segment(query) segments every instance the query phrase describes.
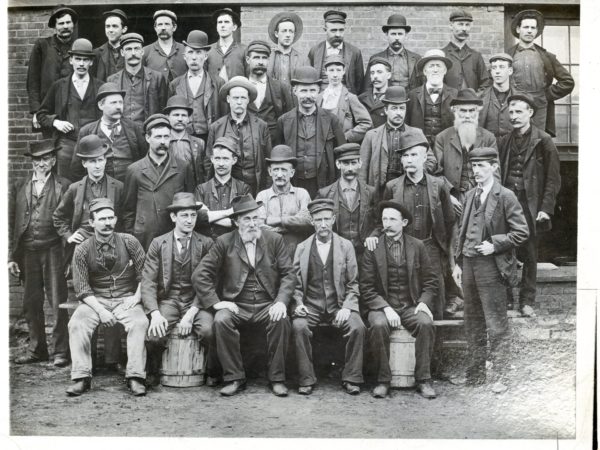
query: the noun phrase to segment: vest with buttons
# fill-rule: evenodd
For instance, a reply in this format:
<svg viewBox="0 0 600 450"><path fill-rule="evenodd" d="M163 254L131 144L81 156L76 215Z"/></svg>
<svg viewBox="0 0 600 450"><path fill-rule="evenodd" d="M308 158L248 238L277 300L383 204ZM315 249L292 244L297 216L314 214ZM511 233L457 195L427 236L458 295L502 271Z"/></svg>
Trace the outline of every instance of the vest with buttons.
<svg viewBox="0 0 600 450"><path fill-rule="evenodd" d="M424 97L425 97L424 126L423 131L426 136L435 136L442 131L442 93L439 94L435 103L433 103L430 96L425 89Z"/></svg>
<svg viewBox="0 0 600 450"><path fill-rule="evenodd" d="M76 140L80 129L82 127L86 124L97 120L97 106L93 95L87 95L82 101L74 85L72 80L70 80L69 87L69 91L67 107L67 115L66 120L74 125L74 130L70 132L67 136ZM90 78L88 86L88 91L92 86L93 80Z"/></svg>
<svg viewBox="0 0 600 450"><path fill-rule="evenodd" d="M208 134L209 121L207 119L204 108L205 92L208 74L204 73L200 86L196 95L193 94L189 86L187 79L187 73L185 82L187 99L191 102L190 106L192 107L193 111L191 119L191 126L193 134L197 135Z"/></svg>
<svg viewBox="0 0 600 450"><path fill-rule="evenodd" d="M489 194L485 201L478 210L475 208L474 200L471 208L462 250L463 255L469 257L475 257L482 255L474 248L488 238L485 226L485 206L490 194Z"/></svg>
<svg viewBox="0 0 600 450"><path fill-rule="evenodd" d="M60 199L56 198L54 183L54 176L50 175L40 195L35 194L32 182L30 180L31 190L31 204L29 209L30 217L28 225L21 238L25 249L30 250L35 250L44 249L59 242L61 238L57 233L53 223L53 213L57 206Z"/></svg>
<svg viewBox="0 0 600 450"><path fill-rule="evenodd" d="M169 293L169 297L173 297L175 293L176 298L185 301L192 300L195 294L191 281L192 272L191 263L191 255L193 244L192 242L188 242L188 250L187 255L184 260L178 249L178 245L174 238L172 253L172 263L171 278L172 280Z"/></svg>
<svg viewBox="0 0 600 450"><path fill-rule="evenodd" d="M408 275L408 267L404 256L402 263L398 264L387 247L387 242L385 242L388 268L388 296L387 301L392 308L398 311L403 309L413 304L410 294Z"/></svg>
<svg viewBox="0 0 600 450"><path fill-rule="evenodd" d="M323 264L317 248L316 237L311 246L309 258L308 274L307 275L308 283L306 293L305 303L311 306L320 312L329 313L334 312L339 309L335 287L333 273L333 241L325 264Z"/></svg>
<svg viewBox="0 0 600 450"><path fill-rule="evenodd" d="M267 292L260 282L254 268L250 266L248 274L244 283L242 290L236 299L236 302L241 303L264 303L272 301Z"/></svg>
<svg viewBox="0 0 600 450"><path fill-rule="evenodd" d="M459 184L459 189L461 192L465 192L476 186L476 183L472 167L472 164L468 155L470 151L463 148L463 152L461 174Z"/></svg>
<svg viewBox="0 0 600 450"><path fill-rule="evenodd" d="M506 186L507 187L515 192L523 191L524 189L523 169L526 147L517 148L517 145L511 145Z"/></svg>
<svg viewBox="0 0 600 450"><path fill-rule="evenodd" d="M354 247L357 251L363 247L360 237L359 220L360 222L360 204L359 199L360 193L358 189L356 194L357 200L353 206L349 207L346 202L343 192L342 193L340 188L340 195L338 216L337 223L337 231L339 235L352 242Z"/></svg>
<svg viewBox="0 0 600 450"><path fill-rule="evenodd" d="M134 82L132 83L129 74L125 69L122 78L122 84L121 88L126 91L126 93L123 104L123 116L135 122L142 123L146 118L145 106L146 102L145 93L145 75L142 68L134 78L133 76ZM137 78L139 74L141 77Z"/></svg>

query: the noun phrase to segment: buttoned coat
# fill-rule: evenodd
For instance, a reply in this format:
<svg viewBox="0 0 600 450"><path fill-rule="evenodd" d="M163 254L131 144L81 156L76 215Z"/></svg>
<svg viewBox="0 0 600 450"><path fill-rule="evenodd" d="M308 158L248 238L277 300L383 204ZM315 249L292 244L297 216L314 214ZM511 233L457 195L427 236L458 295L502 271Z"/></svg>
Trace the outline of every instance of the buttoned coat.
<svg viewBox="0 0 600 450"><path fill-rule="evenodd" d="M275 113L276 118L293 109L295 105L289 87L283 83L267 75L265 98L259 108L257 108L253 101L248 104L248 111L249 111L255 114L260 118L266 121L266 119L263 115L268 107L265 101L269 97ZM272 140L276 132L276 121L271 123L267 123L270 129Z"/></svg>
<svg viewBox="0 0 600 450"><path fill-rule="evenodd" d="M360 49L345 41L343 41L342 56L346 64L346 75L345 73L346 86L350 92L356 95L360 94L362 89L364 74L363 57ZM311 66L315 68L319 74L321 74L324 62L324 57L326 53L326 41L321 41L310 49L308 56L309 61Z"/></svg>
<svg viewBox="0 0 600 450"><path fill-rule="evenodd" d="M495 135L497 139L501 135L509 133L512 131L512 127L510 123L507 100L502 106L499 102L494 91L493 86L489 86L479 93L480 97L483 102L482 108L479 113L479 126L484 129L488 116L499 116L498 129L497 133L495 130L486 128ZM512 95L524 94L523 92L510 85L506 99Z"/></svg>
<svg viewBox="0 0 600 450"><path fill-rule="evenodd" d="M484 89L492 85L492 80L481 53L471 48L466 43L463 48L468 52L462 60L459 56L461 49L449 42L442 50L446 54L444 55L452 61L452 66L447 72L444 79L445 84L458 90L463 88L462 84L461 71L464 76L464 81L468 87L480 92Z"/></svg>
<svg viewBox="0 0 600 450"><path fill-rule="evenodd" d="M213 246L194 272L192 278L194 288L203 308L208 309L220 301L226 301L235 302L242 291L251 268L246 251L238 230L234 230L217 238ZM284 240L278 233L262 229L261 236L256 242L255 265L255 274L259 282L273 302L281 302L288 307L294 291L296 280L291 258Z"/></svg>
<svg viewBox="0 0 600 450"><path fill-rule="evenodd" d="M89 71L98 79L105 82L112 73L109 72L111 53L108 42L105 42L104 44L94 50L95 58L94 64ZM114 73L124 68L124 61L119 49L119 58L117 64L117 69Z"/></svg>
<svg viewBox="0 0 600 450"><path fill-rule="evenodd" d="M358 270L356 256L352 243L333 232L330 252L332 252L334 286L337 298L337 303L340 308L346 308L352 311L359 312L359 297ZM291 306L292 312L298 306L304 304L309 281L308 276L309 269L311 248L315 239L315 233L307 239L299 244L296 249L293 262L296 281L293 297L293 302Z"/></svg>
<svg viewBox="0 0 600 450"><path fill-rule="evenodd" d="M374 126L369 113L366 108L359 100L355 94L350 93L346 87L342 85L342 91L337 106L337 111L335 114L342 125L346 142L353 143L361 143L366 132ZM317 96L317 106L321 107L323 102L323 91Z"/></svg>
<svg viewBox="0 0 600 450"><path fill-rule="evenodd" d="M167 81L172 80L183 74L187 71L187 65L184 58L185 50L185 46L181 43L177 42L173 40L170 55L165 55L158 41L158 40L143 48L143 54L142 65L152 69L162 74Z"/></svg>
<svg viewBox="0 0 600 450"><path fill-rule="evenodd" d="M229 80L235 76L247 76L246 49L245 45L235 41L230 45L225 53L223 53L218 40L212 44L207 56L205 66L209 74L214 78L219 78L219 74L223 65L226 67L227 76Z"/></svg>
<svg viewBox="0 0 600 450"><path fill-rule="evenodd" d="M409 91L408 96L409 101L407 105L407 111L405 121L408 125L419 128L423 130L425 126L425 110L426 104L425 95L427 91L424 84ZM450 102L458 96L458 91L444 83L442 88L441 125L443 130L453 125L454 121L454 115L451 109Z"/></svg>
<svg viewBox="0 0 600 450"><path fill-rule="evenodd" d="M484 217L486 234L490 236L494 249L493 255L498 269L502 277L509 286L517 286L517 261L515 255L515 248L525 243L529 235L529 229L522 209L514 193L501 185L498 181L494 179L494 183L486 199ZM461 264L462 249L465 241L469 220L473 206L476 189L474 188L467 192L465 200L458 241L457 263Z"/></svg>
<svg viewBox="0 0 600 450"><path fill-rule="evenodd" d="M298 67L306 66L310 65L308 57L302 54L292 47L290 51L290 71L292 76ZM273 47L269 57L269 60L267 72L268 76L278 80L277 75L275 72L275 53L276 47Z"/></svg>
<svg viewBox="0 0 600 450"><path fill-rule="evenodd" d="M409 75L409 81L407 86L403 86L407 91L418 86L423 82L421 74L416 71L416 64L422 56L415 52L409 50L404 47L407 57L407 64ZM375 54L370 57L364 77L363 88L362 92L366 92L367 90L372 89L372 86L370 78L370 67L371 61L375 58L382 58L388 61L392 64L392 60L389 56L389 47Z"/></svg>
<svg viewBox="0 0 600 450"><path fill-rule="evenodd" d="M373 126L371 127L376 128L386 123L387 119L384 107L385 107L384 103L382 102L380 98L376 101L374 100L372 88L370 88L358 96L359 101L364 105L368 112L370 116Z"/></svg>
<svg viewBox="0 0 600 450"><path fill-rule="evenodd" d="M153 239L147 252L142 273L141 288L141 297L145 312L149 314L153 311L158 309L158 304L165 299L169 297L169 293L173 279L172 272L174 239L174 230ZM192 273L199 265L201 260L208 252L213 244L213 240L198 233L193 232L191 237L190 246L190 253ZM196 294L191 305L200 308L200 302Z"/></svg>

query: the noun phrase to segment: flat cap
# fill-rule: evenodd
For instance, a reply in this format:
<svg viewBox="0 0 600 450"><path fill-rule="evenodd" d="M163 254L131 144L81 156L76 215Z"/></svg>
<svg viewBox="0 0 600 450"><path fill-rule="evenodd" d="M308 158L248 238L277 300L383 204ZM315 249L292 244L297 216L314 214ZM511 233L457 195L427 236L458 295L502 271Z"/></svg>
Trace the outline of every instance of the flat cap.
<svg viewBox="0 0 600 450"><path fill-rule="evenodd" d="M472 23L473 19L472 14L467 11L463 9L456 9L451 12L449 19L451 22L456 21L471 21Z"/></svg>
<svg viewBox="0 0 600 450"><path fill-rule="evenodd" d="M493 55L489 58L489 62L491 63L494 61L499 60L503 60L508 62L512 64L513 63L513 59L511 55L507 54L508 53L500 52L502 53L497 53Z"/></svg>
<svg viewBox="0 0 600 450"><path fill-rule="evenodd" d="M498 160L498 152L495 148L489 147L482 147L476 148L469 152L468 156L471 161L475 161Z"/></svg>
<svg viewBox="0 0 600 450"><path fill-rule="evenodd" d="M379 64L386 66L390 72L392 70L392 66L390 62L386 59L382 57L374 57L369 60L368 66L371 67L374 65Z"/></svg>
<svg viewBox="0 0 600 450"><path fill-rule="evenodd" d="M254 40L249 43L247 48L246 51L246 55L253 51L255 52L262 53L269 55L271 54L271 49L270 44L263 40Z"/></svg>
<svg viewBox="0 0 600 450"><path fill-rule="evenodd" d="M137 42L143 45L144 43L144 39L140 34L136 33L128 33L123 35L120 42L121 48L122 48L127 44L131 42Z"/></svg>
<svg viewBox="0 0 600 450"><path fill-rule="evenodd" d="M325 57L325 60L323 64L323 67L327 67L328 65L335 64L341 65L345 67L346 65L344 58L340 55L329 55Z"/></svg>
<svg viewBox="0 0 600 450"><path fill-rule="evenodd" d="M340 23L346 23L346 19L347 15L345 12L333 10L326 11L323 16L325 21L325 22Z"/></svg>
<svg viewBox="0 0 600 450"><path fill-rule="evenodd" d="M513 101L515 100L519 100L524 102L528 104L534 111L536 110L536 106L534 100L532 96L526 93L517 93L519 94L514 94L509 96L507 100L507 104L509 104Z"/></svg>
<svg viewBox="0 0 600 450"><path fill-rule="evenodd" d="M55 146L55 142L52 138L39 141L29 141L29 151L24 153L25 156L34 157L40 157L53 152L57 150Z"/></svg>
<svg viewBox="0 0 600 450"><path fill-rule="evenodd" d="M163 16L171 18L176 24L177 22L177 17L175 13L169 10L164 9L166 10L157 10L153 15L153 19L155 22L157 18Z"/></svg>
<svg viewBox="0 0 600 450"><path fill-rule="evenodd" d="M114 204L112 200L108 198L104 198L100 197L102 198L96 198L89 202L89 211L90 213L104 209L110 209L114 211L115 209Z"/></svg>
<svg viewBox="0 0 600 450"><path fill-rule="evenodd" d="M125 12L120 9L114 9L112 10L103 12L102 14L105 19L109 17L114 17L112 16L120 17L122 21L125 26L128 22L128 18Z"/></svg>
<svg viewBox="0 0 600 450"><path fill-rule="evenodd" d="M402 218L408 220L407 225L411 223L413 219L411 214L409 210L405 206L400 203L396 201L391 200L383 201L379 202L379 207L380 215L384 209L391 208L396 210L400 212L402 216Z"/></svg>
<svg viewBox="0 0 600 450"><path fill-rule="evenodd" d="M152 115L145 120L143 125L145 133L149 133L150 130L157 127L167 127L170 129L172 128L169 120L167 116L163 114L158 113Z"/></svg>
<svg viewBox="0 0 600 450"><path fill-rule="evenodd" d="M334 148L334 154L336 160L350 160L360 158L360 144L356 143L346 143Z"/></svg>
<svg viewBox="0 0 600 450"><path fill-rule="evenodd" d="M312 215L320 211L328 210L334 211L335 204L333 200L328 198L323 198L319 199L316 199L308 203L307 207L310 214Z"/></svg>
<svg viewBox="0 0 600 450"><path fill-rule="evenodd" d="M56 23L56 19L61 16L68 13L71 17L73 23L77 23L78 19L78 15L76 11L71 8L64 5L58 5L53 9L49 18L48 25L50 28L54 28Z"/></svg>
<svg viewBox="0 0 600 450"><path fill-rule="evenodd" d="M223 136L216 139L213 145L213 149L216 147L224 148L230 151L235 157L239 157L240 151L239 144L233 137L229 136Z"/></svg>

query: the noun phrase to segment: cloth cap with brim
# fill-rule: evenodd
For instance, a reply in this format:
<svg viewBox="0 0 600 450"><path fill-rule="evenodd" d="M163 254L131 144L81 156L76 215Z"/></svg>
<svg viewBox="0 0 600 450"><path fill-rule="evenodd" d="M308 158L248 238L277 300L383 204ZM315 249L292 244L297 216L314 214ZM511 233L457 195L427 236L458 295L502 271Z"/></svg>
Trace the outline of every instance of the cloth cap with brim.
<svg viewBox="0 0 600 450"><path fill-rule="evenodd" d="M185 39L182 43L186 46L196 50L209 50L211 47L208 41L208 35L204 32L200 30L193 30L189 32L187 38L187 42Z"/></svg>
<svg viewBox="0 0 600 450"><path fill-rule="evenodd" d="M69 14L74 24L78 22L78 15L76 11L71 8L64 5L59 5L53 9L49 18L48 23L49 28L55 28L56 21L58 17L64 14Z"/></svg>
<svg viewBox="0 0 600 450"><path fill-rule="evenodd" d="M92 134L93 135L88 135L81 138L77 146L76 156L82 159L87 159L96 158L100 156L104 155L110 151L110 146L101 139L98 135Z"/></svg>
<svg viewBox="0 0 600 450"><path fill-rule="evenodd" d="M216 147L228 149L234 156L239 158L240 151L239 144L237 140L230 136L223 136L216 139L213 145L213 152Z"/></svg>
<svg viewBox="0 0 600 450"><path fill-rule="evenodd" d="M407 25L407 22L405 16L398 14L393 14L388 17L386 24L382 25L382 29L384 33L387 33L389 29L400 28L404 29L407 33L411 31L411 26Z"/></svg>
<svg viewBox="0 0 600 450"><path fill-rule="evenodd" d="M297 42L302 35L303 29L303 24L302 20L298 14L291 12L280 12L275 15L271 20L268 26L268 32L270 39L275 43L279 42L275 33L277 30L278 25L283 22L292 22L295 27L295 33L293 43Z"/></svg>
<svg viewBox="0 0 600 450"><path fill-rule="evenodd" d="M193 209L197 210L201 208L202 204L197 204L194 197L194 194L186 192L179 192L174 194L173 202L164 209L170 212L175 212L181 210Z"/></svg>
<svg viewBox="0 0 600 450"><path fill-rule="evenodd" d="M178 19L175 13L169 10L157 10L153 15L153 21L156 21L157 18L162 17L162 16L171 18L174 23L176 24Z"/></svg>
<svg viewBox="0 0 600 450"><path fill-rule="evenodd" d="M360 144L356 143L346 143L334 148L335 159L339 161L346 160L352 160L360 158Z"/></svg>
<svg viewBox="0 0 600 450"><path fill-rule="evenodd" d="M418 72L422 72L423 69L426 63L433 60L437 60L442 61L446 66L449 70L452 66L452 61L446 57L444 51L437 49L431 49L426 52L422 58L418 60L417 64L417 68Z"/></svg>
<svg viewBox="0 0 600 450"><path fill-rule="evenodd" d="M317 70L311 66L301 66L296 69L293 74L291 82L292 85L297 84L320 84L322 80L319 78L319 74Z"/></svg>
<svg viewBox="0 0 600 450"><path fill-rule="evenodd" d="M270 44L263 40L254 40L249 43L246 50L246 55L249 55L251 51L252 52L256 52L265 54L270 55L271 53L271 49Z"/></svg>
<svg viewBox="0 0 600 450"><path fill-rule="evenodd" d="M248 92L250 102L252 102L256 99L257 95L257 90L255 86L245 77L241 76L236 76L231 78L228 82L223 85L219 91L219 96L221 101L226 102L227 97L231 89L237 87L245 88Z"/></svg>
<svg viewBox="0 0 600 450"><path fill-rule="evenodd" d="M160 127L167 127L170 129L172 128L169 120L167 116L163 114L158 113L152 115L145 120L143 126L145 133L149 133L153 128Z"/></svg>
<svg viewBox="0 0 600 450"><path fill-rule="evenodd" d="M513 59L511 55L501 52L503 53L497 53L493 55L489 58L489 63L491 63L494 61L501 60L509 62L511 64L513 63Z"/></svg>
<svg viewBox="0 0 600 450"><path fill-rule="evenodd" d="M386 91L384 95L381 100L385 104L400 104L409 102L405 88L402 86L390 86Z"/></svg>
<svg viewBox="0 0 600 450"><path fill-rule="evenodd" d="M34 158L43 156L54 152L58 149L55 146L55 141L52 139L45 139L47 140L35 141L29 141L29 151L24 153L25 156L28 156Z"/></svg>
<svg viewBox="0 0 600 450"><path fill-rule="evenodd" d="M461 105L479 105L479 106L483 105L483 101L477 94L474 89L470 88L466 88L459 91L457 97L451 100L450 106Z"/></svg>
<svg viewBox="0 0 600 450"><path fill-rule="evenodd" d="M247 194L243 195L234 197L231 203L231 207L233 210L232 217L237 217L242 214L256 210L263 206L264 203L255 201L251 194Z"/></svg>
<svg viewBox="0 0 600 450"><path fill-rule="evenodd" d="M105 19L109 17L115 16L120 18L122 21L124 26L126 26L128 22L128 18L125 12L120 9L114 9L112 10L103 12L102 14Z"/></svg>
<svg viewBox="0 0 600 450"><path fill-rule="evenodd" d="M183 109L187 111L189 116L193 114L193 108L189 104L186 97L179 95L174 95L168 99L167 104L163 110L164 115L168 115L173 109Z"/></svg>
<svg viewBox="0 0 600 450"><path fill-rule="evenodd" d="M511 31L513 35L518 38L519 36L517 29L523 19L535 19L537 22L537 32L536 37L540 36L543 32L545 25L545 21L544 17L542 13L536 10L524 10L517 13L511 22Z"/></svg>
<svg viewBox="0 0 600 450"><path fill-rule="evenodd" d="M478 161L498 161L498 152L495 148L489 147L481 147L475 148L469 152L468 157L471 162Z"/></svg>
<svg viewBox="0 0 600 450"><path fill-rule="evenodd" d="M471 13L463 9L456 9L451 12L451 13L449 17L449 21L451 22L458 21L467 21L472 22L473 18Z"/></svg>
<svg viewBox="0 0 600 450"><path fill-rule="evenodd" d="M398 152L401 153L409 149L413 148L417 146L424 146L425 148L429 148L429 144L426 137L421 129L412 127L414 128L407 129L404 133L401 133L399 143L399 148Z"/></svg>
<svg viewBox="0 0 600 450"><path fill-rule="evenodd" d="M374 57L369 60L368 67L369 68L377 64L385 65L388 69L390 71L392 70L392 66L390 62L386 59L382 57Z"/></svg>
<svg viewBox="0 0 600 450"><path fill-rule="evenodd" d="M119 89L118 85L114 83L104 83L98 90L96 97L96 102L98 102L102 99L110 95L119 95L124 98L126 94L126 91Z"/></svg>
<svg viewBox="0 0 600 450"><path fill-rule="evenodd" d="M326 23L328 22L335 23L346 23L346 19L347 15L345 12L333 10L328 10L330 11L325 12L323 16Z"/></svg>
<svg viewBox="0 0 600 450"><path fill-rule="evenodd" d="M122 48L127 44L133 42L137 42L143 45L144 43L144 39L140 34L136 33L128 33L124 35L123 35L120 42L120 47Z"/></svg>
<svg viewBox="0 0 600 450"><path fill-rule="evenodd" d="M90 213L102 210L103 209L110 209L114 211L115 209L114 204L112 200L108 198L104 198L100 197L102 198L96 198L90 201L89 206L89 211Z"/></svg>
<svg viewBox="0 0 600 450"><path fill-rule="evenodd" d="M523 93L519 94L514 94L508 97L507 99L507 103L509 106L511 102L515 100L519 100L524 102L527 103L535 112L536 108L535 103L533 97L527 94Z"/></svg>
<svg viewBox="0 0 600 450"><path fill-rule="evenodd" d="M223 8L216 11L212 14L212 21L216 24L217 21L220 16L224 15L228 15L233 18L232 19L235 24L240 28L242 26L241 21L239 15L229 8Z"/></svg>
<svg viewBox="0 0 600 450"><path fill-rule="evenodd" d="M276 146L271 150L271 154L269 158L264 158L269 165L273 163L278 163L287 162L292 163L295 167L297 159L292 148L289 146L281 144Z"/></svg>
<svg viewBox="0 0 600 450"><path fill-rule="evenodd" d="M334 211L335 204L333 200L328 198L324 198L322 199L317 199L312 201L308 203L307 208L310 214L313 215L320 211L327 210Z"/></svg>
<svg viewBox="0 0 600 450"><path fill-rule="evenodd" d="M326 55L323 65L323 67L327 67L328 65L335 64L341 65L345 67L346 67L346 64L342 56L338 55L328 55L327 57Z"/></svg>
<svg viewBox="0 0 600 450"><path fill-rule="evenodd" d="M79 38L73 42L71 49L68 52L69 55L74 56L74 55L92 58L95 56L93 49L92 43L88 40L83 38Z"/></svg>
<svg viewBox="0 0 600 450"><path fill-rule="evenodd" d="M380 215L382 214L384 209L391 208L396 210L400 212L402 216L402 218L407 220L407 226L411 223L413 219L411 214L409 210L405 206L398 202L390 200L386 201L379 202L379 209Z"/></svg>

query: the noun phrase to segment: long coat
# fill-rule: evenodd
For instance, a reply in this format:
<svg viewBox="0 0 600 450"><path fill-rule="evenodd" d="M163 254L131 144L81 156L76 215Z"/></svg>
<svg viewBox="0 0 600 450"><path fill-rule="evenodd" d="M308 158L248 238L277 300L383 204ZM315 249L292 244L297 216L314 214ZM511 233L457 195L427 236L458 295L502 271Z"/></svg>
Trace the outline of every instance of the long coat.
<svg viewBox="0 0 600 450"><path fill-rule="evenodd" d="M124 68L124 59L119 52L119 57L117 61L117 66L115 71L109 74L109 70L110 64L109 59L111 56L108 42L105 42L104 44L94 50L95 56L95 60L94 64L90 70L90 73L93 73L95 77L104 82L106 82L107 78L114 73Z"/></svg>
<svg viewBox="0 0 600 450"><path fill-rule="evenodd" d="M480 91L492 85L492 80L481 53L471 48L466 43L462 49L466 49L466 55L463 59L459 55L460 49L451 43L448 43L442 50L448 58L452 61L452 66L447 72L444 79L445 84L458 90L462 90L462 84L463 78L468 88L472 88L476 91Z"/></svg>
<svg viewBox="0 0 600 450"><path fill-rule="evenodd" d="M141 288L141 295L142 303L147 314L158 309L158 304L169 296L172 280L173 247L174 243L174 230L153 239L147 252L142 273ZM213 240L193 231L190 243L190 252L192 273L197 268L201 260L208 252L213 244ZM192 306L200 307L200 303L197 296L194 296Z"/></svg>
<svg viewBox="0 0 600 450"><path fill-rule="evenodd" d="M494 249L493 255L498 269L506 283L511 286L517 286L517 261L515 255L515 248L525 243L529 235L529 229L522 209L514 193L501 185L498 181L494 179L494 184L486 199L484 217L486 233L490 236ZM465 200L458 241L457 262L461 262L461 253L466 237L469 218L473 207L476 190L475 188L467 192Z"/></svg>
<svg viewBox="0 0 600 450"><path fill-rule="evenodd" d="M346 308L352 311L359 312L359 297L358 270L355 252L351 242L333 232L331 248L333 263L333 272L334 286L337 297L337 303L340 308ZM308 277L311 248L316 236L313 234L307 239L299 244L296 249L293 263L296 277L296 283L293 298L292 311L298 306L304 304L305 299L309 282Z"/></svg>
<svg viewBox="0 0 600 450"><path fill-rule="evenodd" d="M407 63L409 75L409 81L407 86L404 86L407 91L416 87L423 82L422 78L422 74L420 74L415 70L417 63L422 56L417 53L404 48L407 56ZM392 61L389 52L389 47L382 51L371 56L365 72L362 93L372 88L370 77L370 63L375 58L382 58L389 61L392 65Z"/></svg>
<svg viewBox="0 0 600 450"><path fill-rule="evenodd" d="M361 103L356 95L349 92L347 88L343 85L341 94L338 102L336 115L339 121L342 125L346 141L350 143L360 143L363 139L366 132L373 127L373 123L371 119L370 115L365 106ZM323 91L318 95L317 102L317 106L321 107L323 102Z"/></svg>
<svg viewBox="0 0 600 450"><path fill-rule="evenodd" d="M346 86L351 93L358 95L362 89L364 74L363 60L361 50L344 40L342 52L342 56L346 64L346 75L345 73ZM321 41L310 49L308 56L309 61L311 66L315 68L319 74L321 74L324 62L324 57L326 53L326 41Z"/></svg>
<svg viewBox="0 0 600 450"><path fill-rule="evenodd" d="M254 103L255 102L250 102L247 110L255 114L260 118L266 121L266 117L263 117L268 106L265 100L270 97L276 118L293 109L295 105L289 86L267 75L265 98L258 109ZM272 123L267 122L273 140L276 133L276 121Z"/></svg>
<svg viewBox="0 0 600 450"><path fill-rule="evenodd" d="M425 97L426 91L424 84L409 91L408 95L407 112L405 121L408 125L419 128L424 129L425 108L426 102ZM454 115L451 109L450 104L453 99L457 97L459 91L445 84L442 88L441 125L443 130L453 125L454 119Z"/></svg>
<svg viewBox="0 0 600 450"><path fill-rule="evenodd" d="M364 105L368 112L370 116L374 129L386 123L387 119L384 107L385 107L384 103L379 98L376 102L373 96L373 92L371 88L370 88L358 96L359 101Z"/></svg>

